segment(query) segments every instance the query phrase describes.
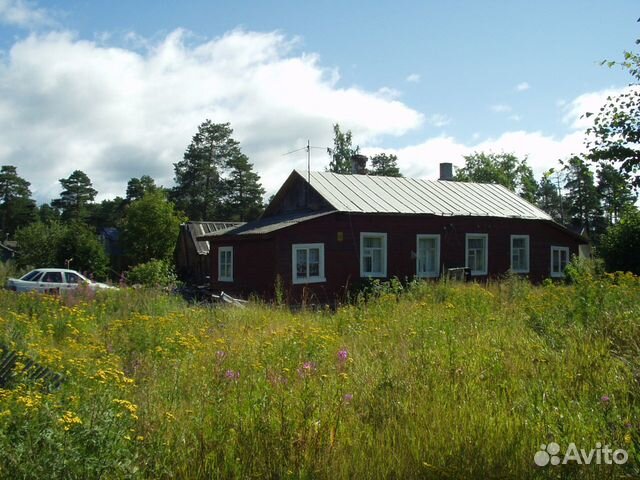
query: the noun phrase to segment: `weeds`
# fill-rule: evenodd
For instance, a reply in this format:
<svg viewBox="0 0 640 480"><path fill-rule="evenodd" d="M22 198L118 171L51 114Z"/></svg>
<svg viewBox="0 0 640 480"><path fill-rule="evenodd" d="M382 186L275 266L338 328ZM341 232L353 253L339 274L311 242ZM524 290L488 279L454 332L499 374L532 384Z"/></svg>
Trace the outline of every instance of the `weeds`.
<svg viewBox="0 0 640 480"><path fill-rule="evenodd" d="M0 390L0 476L8 478L512 478L614 478L639 475L640 399L640 280L628 274L585 277L574 285L554 284L536 288L516 276L488 286L439 282L374 285L369 295L332 313L323 310L294 312L258 304L243 309L194 307L175 297L151 291L126 289L96 293L95 299L0 292L0 340L66 377L60 389L49 393L17 370L13 390ZM553 441L591 449L597 442L627 449L630 458L626 465L536 467L532 459L542 444Z"/></svg>

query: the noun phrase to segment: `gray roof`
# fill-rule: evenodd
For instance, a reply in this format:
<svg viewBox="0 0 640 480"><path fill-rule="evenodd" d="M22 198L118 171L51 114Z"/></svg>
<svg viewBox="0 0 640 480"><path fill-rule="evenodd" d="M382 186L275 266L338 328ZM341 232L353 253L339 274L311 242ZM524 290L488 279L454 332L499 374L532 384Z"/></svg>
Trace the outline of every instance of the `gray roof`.
<svg viewBox="0 0 640 480"><path fill-rule="evenodd" d="M552 220L550 216L501 185L447 181L437 181L362 175L345 175L326 172L310 172L310 184L326 201L338 211L344 212L363 213L428 214L442 216L478 216L548 220ZM307 181L307 173L295 171Z"/></svg>
<svg viewBox="0 0 640 480"><path fill-rule="evenodd" d="M224 231L207 234L200 237L203 239L210 238L219 234L242 235L253 235L266 234L284 228L292 226L305 221L335 213L335 209L330 211L314 212L304 211L306 212L294 212L263 218L257 220L240 226L235 228L228 229Z"/></svg>
<svg viewBox="0 0 640 480"><path fill-rule="evenodd" d="M244 222L216 222L193 221L183 224L183 228L185 228L191 237L196 249L197 253L201 255L207 255L211 249L207 240L198 240L198 237L205 236L203 235L212 236L219 235L225 233L229 230L239 226L244 225Z"/></svg>

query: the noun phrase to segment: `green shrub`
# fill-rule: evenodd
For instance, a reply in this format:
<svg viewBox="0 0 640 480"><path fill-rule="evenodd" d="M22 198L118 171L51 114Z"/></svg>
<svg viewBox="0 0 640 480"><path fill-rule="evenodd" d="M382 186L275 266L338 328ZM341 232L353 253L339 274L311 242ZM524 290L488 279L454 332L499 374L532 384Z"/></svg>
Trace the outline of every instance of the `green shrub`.
<svg viewBox="0 0 640 480"><path fill-rule="evenodd" d="M177 277L172 266L166 260L152 260L138 265L137 265L128 270L126 275L127 283L132 284L137 284L152 287L168 287L176 285Z"/></svg>

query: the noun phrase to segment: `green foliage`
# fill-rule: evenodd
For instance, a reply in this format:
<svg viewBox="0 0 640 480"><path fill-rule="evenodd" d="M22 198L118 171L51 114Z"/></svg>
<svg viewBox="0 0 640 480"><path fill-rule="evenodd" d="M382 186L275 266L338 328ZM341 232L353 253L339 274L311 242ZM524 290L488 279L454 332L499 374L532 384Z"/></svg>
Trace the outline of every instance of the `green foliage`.
<svg viewBox="0 0 640 480"><path fill-rule="evenodd" d="M603 260L599 258L581 258L574 255L570 262L566 267L564 272L566 281L571 284L584 284L602 278L605 273L605 265Z"/></svg>
<svg viewBox="0 0 640 480"><path fill-rule="evenodd" d="M47 203L43 203L38 209L38 220L41 222L46 224L61 220L60 210L54 207L53 207Z"/></svg>
<svg viewBox="0 0 640 480"><path fill-rule="evenodd" d="M554 171L552 169L542 175L535 196L535 202L537 206L551 216L556 221L563 224L564 216L564 209L563 200L559 191L559 186L555 184L552 178Z"/></svg>
<svg viewBox="0 0 640 480"><path fill-rule="evenodd" d="M253 304L241 309L188 306L177 298L148 290L125 289L99 293L94 301L67 307L60 298L0 291L0 340L54 370L66 372L61 389L48 393L16 372L14 390L3 390L0 396L0 470L5 478L488 478L638 478L638 443L640 344L640 279L619 273L571 285L532 286L515 277L487 287L451 282L414 282L395 295L393 286L367 301L332 312L291 311ZM535 467L532 459L541 444L553 441L565 447L571 442L588 451L597 443L627 450L631 457L626 465Z"/></svg>
<svg viewBox="0 0 640 480"><path fill-rule="evenodd" d="M228 160L226 167L229 171L224 181L224 201L220 209L223 214L224 219L230 221L249 221L258 218L262 212L263 208L263 198L265 192L260 183L260 178L258 174L253 171L253 166L245 155L241 154Z"/></svg>
<svg viewBox="0 0 640 480"><path fill-rule="evenodd" d="M199 127L184 155L183 160L174 164L176 185L171 194L171 198L179 209L185 212L190 220L208 220L219 219L226 187L223 173L229 168L242 170L243 155L238 142L232 138L233 131L229 123L215 124L207 119ZM247 175L246 179L254 188L258 178ZM245 159L244 172L250 171L251 167ZM239 186L234 184L234 192L239 193Z"/></svg>
<svg viewBox="0 0 640 480"><path fill-rule="evenodd" d="M89 227L82 223L78 222L74 222L64 227L64 232L60 238L56 251L57 265L66 266L75 270L89 274L94 276L98 279L103 279L107 277L109 266L109 260L105 251L97 236Z"/></svg>
<svg viewBox="0 0 640 480"><path fill-rule="evenodd" d="M75 170L68 178L59 180L63 189L59 199L52 200L52 206L61 210L63 220L84 220L89 214L88 206L94 199L98 192L92 186L91 180L85 173L79 170Z"/></svg>
<svg viewBox="0 0 640 480"><path fill-rule="evenodd" d="M593 172L589 168L583 158L575 156L564 162L563 168L567 174L565 186L567 193L568 212L570 216L570 220L573 225L580 227L586 227L590 235L595 236L601 232L603 226L602 211L600 203L600 198L594 180Z"/></svg>
<svg viewBox="0 0 640 480"><path fill-rule="evenodd" d="M619 222L609 228L601 239L598 251L604 260L608 271L628 271L640 276L640 213L637 208L633 207L628 209L623 214Z"/></svg>
<svg viewBox="0 0 640 480"><path fill-rule="evenodd" d="M532 170L526 163L526 158L521 160L512 153L492 153L476 152L470 155L464 156L465 166L457 170L454 178L457 181L487 183L500 184L515 192L528 201L534 202L537 186Z"/></svg>
<svg viewBox="0 0 640 480"><path fill-rule="evenodd" d="M338 123L333 126L334 134L334 144L333 148L328 148L327 152L331 158L328 171L341 174L352 174L351 160L352 156L359 153L359 146L352 147L352 134L350 130L343 133Z"/></svg>
<svg viewBox="0 0 640 480"><path fill-rule="evenodd" d="M393 177L402 177L402 175L397 164L397 156L393 154L380 153L373 156L370 158L371 167L368 171L369 175Z"/></svg>
<svg viewBox="0 0 640 480"><path fill-rule="evenodd" d="M106 199L99 203L92 206L89 221L90 224L98 231L103 228L108 227L114 227L119 226L124 216L127 205L127 201L121 197L118 196L112 199Z"/></svg>
<svg viewBox="0 0 640 480"><path fill-rule="evenodd" d="M142 199L133 202L127 209L122 228L122 240L124 248L130 258L132 264L144 263L153 260L169 260L173 253L179 232L180 225L184 220L180 214L176 212L173 203L167 200L166 195L161 191L148 192Z"/></svg>
<svg viewBox="0 0 640 480"><path fill-rule="evenodd" d="M95 234L84 224L75 221L70 224L64 224L54 221L48 224L37 222L18 230L16 234L16 239L20 247L16 261L18 266L22 268L30 267L39 268L53 267L64 268L68 267L94 276L100 279L105 278L108 272L108 259L103 247Z"/></svg>
<svg viewBox="0 0 640 480"><path fill-rule="evenodd" d="M137 200L142 199L146 193L155 192L158 188L155 183L154 179L148 175L143 175L139 178L131 178L127 184L126 195L126 200L129 202Z"/></svg>
<svg viewBox="0 0 640 480"><path fill-rule="evenodd" d="M587 147L589 151L588 158L593 162L614 167L636 188L640 187L640 87L640 55L635 52L625 51L623 62L602 62L610 67L619 66L628 71L632 78L632 82L629 88L619 95L607 97L607 102L595 116L593 126L587 130ZM592 116L593 112L587 112L586 117ZM635 43L640 44L640 40Z"/></svg>
<svg viewBox="0 0 640 480"><path fill-rule="evenodd" d="M616 223L620 218L621 213L627 208L634 205L637 199L630 186L623 175L610 164L603 164L597 172L598 183L597 190L599 196L609 225Z"/></svg>
<svg viewBox="0 0 640 480"><path fill-rule="evenodd" d="M31 198L30 183L24 179L18 176L16 167L9 165L5 165L0 168L0 228L1 242L7 235L12 236L18 228L25 226L35 220L36 216L36 208L35 203Z"/></svg>
<svg viewBox="0 0 640 480"><path fill-rule="evenodd" d="M167 260L152 260L145 263L138 264L127 271L126 276L127 283L131 285L141 285L149 287L168 287L175 286L177 278L172 266Z"/></svg>
<svg viewBox="0 0 640 480"><path fill-rule="evenodd" d="M15 236L19 246L19 252L16 260L19 267L64 267L64 264L58 264L58 249L67 231L67 227L57 221L53 221L49 223L36 222L22 228L17 231Z"/></svg>

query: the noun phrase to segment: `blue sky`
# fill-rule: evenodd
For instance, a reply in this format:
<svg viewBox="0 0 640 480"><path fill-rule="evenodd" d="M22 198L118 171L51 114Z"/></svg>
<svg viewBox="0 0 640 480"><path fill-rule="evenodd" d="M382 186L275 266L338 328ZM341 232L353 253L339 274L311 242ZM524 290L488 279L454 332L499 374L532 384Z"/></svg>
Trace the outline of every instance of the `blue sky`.
<svg viewBox="0 0 640 480"><path fill-rule="evenodd" d="M0 0L0 164L14 164L31 183L38 200L45 201L59 192L57 180L77 168L85 169L104 198L122 193L129 177L150 174L167 186L171 184L173 162L178 161L199 123L206 118L230 122L268 189L273 192L292 168L304 168L304 157L281 155L300 146L309 138L314 145L325 146L331 143L331 124L337 122L350 129L365 152L388 151L397 154L405 174L433 179L441 160L463 165L462 156L476 150L511 151L528 158L538 174L581 147L586 120L580 114L598 107L607 95L621 91L630 79L623 71L599 66L601 59L619 59L640 35L636 1L590 2L505 1L477 2L245 2L190 1L186 6L177 2L128 1L96 2L74 0L41 2ZM323 169L329 159L318 149L313 158L314 169Z"/></svg>

